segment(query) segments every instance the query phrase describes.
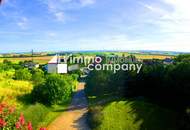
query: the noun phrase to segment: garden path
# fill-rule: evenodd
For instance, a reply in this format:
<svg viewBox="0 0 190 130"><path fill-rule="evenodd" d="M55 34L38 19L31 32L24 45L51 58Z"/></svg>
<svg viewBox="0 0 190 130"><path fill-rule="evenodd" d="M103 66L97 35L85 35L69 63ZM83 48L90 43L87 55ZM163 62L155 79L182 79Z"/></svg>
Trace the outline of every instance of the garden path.
<svg viewBox="0 0 190 130"><path fill-rule="evenodd" d="M48 130L90 130L86 122L86 116L88 108L87 101L84 91L84 89L85 83L81 82L78 84L77 91L74 95L71 103L67 110L65 111L57 118L48 126Z"/></svg>

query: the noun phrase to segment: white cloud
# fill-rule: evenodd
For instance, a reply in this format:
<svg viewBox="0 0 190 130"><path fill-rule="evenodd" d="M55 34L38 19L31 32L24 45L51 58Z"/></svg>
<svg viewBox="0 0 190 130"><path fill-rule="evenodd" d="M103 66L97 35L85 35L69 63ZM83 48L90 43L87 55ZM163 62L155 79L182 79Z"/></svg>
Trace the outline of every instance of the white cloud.
<svg viewBox="0 0 190 130"><path fill-rule="evenodd" d="M49 37L56 37L58 35L56 33L52 32L48 32L47 35Z"/></svg>
<svg viewBox="0 0 190 130"><path fill-rule="evenodd" d="M26 17L22 17L18 23L17 21L17 25L22 29L27 29L28 27L28 19Z"/></svg>
<svg viewBox="0 0 190 130"><path fill-rule="evenodd" d="M189 13L190 11L189 4L190 6L190 1L188 0L161 0L162 4L154 3L147 4L141 3L147 10L148 15L146 16L150 17L146 21L154 25L159 28L158 32L159 31L161 35L165 35L166 37L166 39L161 40L164 42L160 43L156 42L154 45L156 46L154 47L161 50L165 49L164 50L186 51L190 52L190 37L189 39L190 33L190 17Z"/></svg>
<svg viewBox="0 0 190 130"><path fill-rule="evenodd" d="M62 21L62 22L67 20L69 18L70 20L70 17L65 17L68 16L65 12L68 10L77 10L81 8L87 7L87 6L95 4L96 1L94 0L40 0L43 4L44 2L46 6L47 5L49 12L55 16L55 17L58 21Z"/></svg>
<svg viewBox="0 0 190 130"><path fill-rule="evenodd" d="M65 20L65 16L63 12L57 12L56 11L55 16L58 21L62 21L63 23Z"/></svg>
<svg viewBox="0 0 190 130"><path fill-rule="evenodd" d="M91 5L95 3L97 1L93 0L80 0L81 5L84 6Z"/></svg>

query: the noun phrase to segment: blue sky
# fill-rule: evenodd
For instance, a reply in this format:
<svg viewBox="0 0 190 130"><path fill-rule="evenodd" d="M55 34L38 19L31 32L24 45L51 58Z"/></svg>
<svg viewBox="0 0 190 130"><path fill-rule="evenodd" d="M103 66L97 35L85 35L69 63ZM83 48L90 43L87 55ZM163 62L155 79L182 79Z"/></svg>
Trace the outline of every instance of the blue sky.
<svg viewBox="0 0 190 130"><path fill-rule="evenodd" d="M7 52L30 51L32 48L35 51L52 51L89 50L153 50L176 51L190 52L190 7L189 9L190 1L188 0L5 0L0 7L0 52Z"/></svg>

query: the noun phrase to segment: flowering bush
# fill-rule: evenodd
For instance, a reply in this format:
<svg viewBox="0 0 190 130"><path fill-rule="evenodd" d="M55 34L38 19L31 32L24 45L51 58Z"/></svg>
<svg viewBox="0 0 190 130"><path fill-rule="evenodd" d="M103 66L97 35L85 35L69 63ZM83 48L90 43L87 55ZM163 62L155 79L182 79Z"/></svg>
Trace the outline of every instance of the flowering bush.
<svg viewBox="0 0 190 130"><path fill-rule="evenodd" d="M14 106L8 106L8 105L4 103L0 103L0 128L2 128L6 129L11 128L13 129L14 127L14 123L16 120L17 115L16 115Z"/></svg>
<svg viewBox="0 0 190 130"><path fill-rule="evenodd" d="M22 112L18 118L17 114L18 115L15 110L15 107L14 106L10 106L5 103L0 103L0 129L7 130L33 130L32 125L32 123L30 122L26 123L25 120L23 113ZM48 130L45 128L40 128L40 130Z"/></svg>

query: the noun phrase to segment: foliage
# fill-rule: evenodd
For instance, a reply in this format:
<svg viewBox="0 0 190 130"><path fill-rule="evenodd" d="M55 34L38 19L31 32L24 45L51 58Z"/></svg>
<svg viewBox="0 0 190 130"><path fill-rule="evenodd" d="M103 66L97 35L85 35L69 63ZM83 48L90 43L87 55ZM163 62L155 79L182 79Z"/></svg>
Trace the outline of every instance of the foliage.
<svg viewBox="0 0 190 130"><path fill-rule="evenodd" d="M110 91L109 84L109 78L111 74L111 72L107 71L99 71L93 70L95 71L91 71L87 78L86 83L85 91L89 96L93 96L100 95L108 94L109 89Z"/></svg>
<svg viewBox="0 0 190 130"><path fill-rule="evenodd" d="M11 130L9 129L14 130L18 129L21 130L33 130L32 123L30 121L27 123L26 124L25 118L22 112L19 117L14 106L10 106L5 103L2 103L1 101L0 106L0 129L7 130ZM44 130L47 128L43 128ZM40 130L42 129L41 127Z"/></svg>
<svg viewBox="0 0 190 130"><path fill-rule="evenodd" d="M41 69L33 69L32 74L32 81L33 81L35 85L43 84L45 82L45 78L44 73Z"/></svg>
<svg viewBox="0 0 190 130"><path fill-rule="evenodd" d="M190 105L189 101L190 99L190 62L185 61L189 61L190 55L179 55L175 60L175 64L171 65L156 64L152 65L144 65L143 70L139 73L141 74L129 74L129 77L126 82L126 97L133 96L131 97L135 97L142 96L150 100L151 102L156 103L161 106L169 108L178 112L180 121L178 123L180 129L188 130L190 127L187 122L190 118L189 113L186 112Z"/></svg>
<svg viewBox="0 0 190 130"><path fill-rule="evenodd" d="M15 118L17 115L15 111L15 107L14 106L10 106L5 103L0 103L0 129L3 129L1 128L5 129L5 130L10 128L13 129L15 128L15 124L16 118Z"/></svg>
<svg viewBox="0 0 190 130"><path fill-rule="evenodd" d="M15 71L15 79L20 80L30 80L32 77L32 73L31 75L30 71L26 68L22 69L19 69Z"/></svg>
<svg viewBox="0 0 190 130"><path fill-rule="evenodd" d="M45 121L46 116L50 111L50 109L45 106L41 104L37 103L38 104L31 105L24 109L23 111L24 117L25 115L25 120L29 122L30 121L32 122L33 128L33 129L37 130L36 129L40 127L39 124L40 126L40 121L41 123L44 119Z"/></svg>
<svg viewBox="0 0 190 130"><path fill-rule="evenodd" d="M177 62L190 62L190 54L182 54L178 56L175 58L176 63Z"/></svg>
<svg viewBox="0 0 190 130"><path fill-rule="evenodd" d="M72 92L72 88L74 84L73 80L74 81L75 81L72 76L66 75L50 74L51 75L47 75L44 84L42 84L35 86L32 93L33 101L41 102L47 104L58 104L63 102L67 100L71 97Z"/></svg>
<svg viewBox="0 0 190 130"><path fill-rule="evenodd" d="M155 60L150 60L151 64L143 64L143 68L139 74L132 72L120 72L113 74L107 72L101 71L98 72L94 71L90 73L87 79L87 84L85 90L88 96L97 96L96 98L106 95L113 96L112 92L119 97L124 95L126 98L131 97L146 99L146 101L156 104L162 107L169 108L167 109L173 110L178 113L178 120L177 127L180 129L189 130L190 126L188 122L190 121L190 115L188 111L190 107L190 62L190 55L180 55L175 58L175 63L170 65L166 65L159 61Z"/></svg>
<svg viewBox="0 0 190 130"><path fill-rule="evenodd" d="M0 73L0 99L3 99L3 101L10 102L8 103L13 105L13 104L17 107L21 107L23 103L16 99L19 97L23 97L23 95L25 95L30 94L33 88L33 86L32 82L26 81L17 80L13 80L12 78L14 75L14 71L8 71Z"/></svg>

